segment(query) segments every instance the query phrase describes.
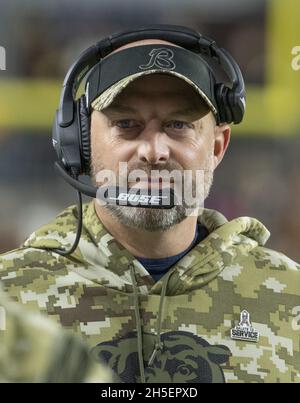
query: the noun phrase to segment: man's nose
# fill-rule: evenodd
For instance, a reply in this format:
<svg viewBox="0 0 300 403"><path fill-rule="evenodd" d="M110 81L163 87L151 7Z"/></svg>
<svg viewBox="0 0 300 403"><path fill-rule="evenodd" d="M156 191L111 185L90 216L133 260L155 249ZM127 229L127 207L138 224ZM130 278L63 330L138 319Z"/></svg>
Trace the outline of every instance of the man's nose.
<svg viewBox="0 0 300 403"><path fill-rule="evenodd" d="M167 136L161 129L158 125L150 125L149 127L145 127L142 133L140 133L140 143L137 151L139 160L145 163L153 164L164 163L168 161L170 156L170 152L169 147L167 143Z"/></svg>

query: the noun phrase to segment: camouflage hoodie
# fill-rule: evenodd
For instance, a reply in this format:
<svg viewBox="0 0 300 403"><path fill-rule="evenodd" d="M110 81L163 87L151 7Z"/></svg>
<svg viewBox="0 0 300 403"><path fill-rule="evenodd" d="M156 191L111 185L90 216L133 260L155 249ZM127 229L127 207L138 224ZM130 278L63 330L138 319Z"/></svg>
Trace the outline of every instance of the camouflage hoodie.
<svg viewBox="0 0 300 403"><path fill-rule="evenodd" d="M282 254L263 247L269 236L267 229L256 219L245 217L238 218L229 222L218 212L206 209L198 220L207 227L210 234L178 262L156 283L142 265L107 232L96 215L93 202L84 205L83 230L79 245L73 254L68 257L59 256L50 249L60 247L69 248L75 239L77 212L75 205L67 208L53 221L33 233L21 248L2 255L0 259L0 277L10 295L30 309L44 312L63 326L84 337L98 359L107 363L113 370L118 381L129 382L300 382L300 266Z"/></svg>
<svg viewBox="0 0 300 403"><path fill-rule="evenodd" d="M0 383L22 382L31 383L41 382L48 383L111 382L111 377L109 371L90 358L88 346L81 339L70 332L63 331L57 324L39 314L26 311L21 305L10 301L0 288Z"/></svg>

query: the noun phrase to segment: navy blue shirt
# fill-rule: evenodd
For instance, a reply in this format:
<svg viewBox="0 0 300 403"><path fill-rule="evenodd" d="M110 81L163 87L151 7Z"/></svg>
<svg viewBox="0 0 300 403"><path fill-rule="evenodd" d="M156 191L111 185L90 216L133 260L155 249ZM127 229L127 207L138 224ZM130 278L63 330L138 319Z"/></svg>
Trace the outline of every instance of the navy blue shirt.
<svg viewBox="0 0 300 403"><path fill-rule="evenodd" d="M158 281L163 275L167 273L170 267L172 266L191 250L191 249L208 235L208 231L205 226L197 225L196 227L195 236L191 244L187 249L180 253L176 255L168 257L162 258L150 258L136 257L137 260L144 266L155 281Z"/></svg>

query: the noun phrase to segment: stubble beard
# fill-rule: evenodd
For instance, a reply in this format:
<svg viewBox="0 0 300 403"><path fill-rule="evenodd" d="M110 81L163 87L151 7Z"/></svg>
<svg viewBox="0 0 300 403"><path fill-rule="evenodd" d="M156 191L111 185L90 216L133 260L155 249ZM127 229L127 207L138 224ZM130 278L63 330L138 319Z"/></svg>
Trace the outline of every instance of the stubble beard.
<svg viewBox="0 0 300 403"><path fill-rule="evenodd" d="M170 209L159 209L121 206L109 204L103 206L108 213L122 224L131 228L139 229L151 232L165 231L178 224L188 217L193 211L193 215L201 215L203 208L203 201L208 197L213 181L213 174L214 170L213 165L213 156L209 155L205 161L202 169L203 171L203 183L201 196L202 204L186 205L185 201L180 205L176 205ZM103 165L97 161L97 165L91 163L91 177L94 184L96 184L96 174L102 169L104 169ZM192 189L187 189L195 195L196 193L196 183L194 179L192 181ZM163 168L172 171L167 166Z"/></svg>

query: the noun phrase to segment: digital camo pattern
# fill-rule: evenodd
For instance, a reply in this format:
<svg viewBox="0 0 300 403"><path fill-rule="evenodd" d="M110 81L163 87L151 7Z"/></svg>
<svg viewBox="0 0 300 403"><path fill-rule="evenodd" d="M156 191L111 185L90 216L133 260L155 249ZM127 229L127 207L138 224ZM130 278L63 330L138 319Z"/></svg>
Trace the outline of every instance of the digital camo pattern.
<svg viewBox="0 0 300 403"><path fill-rule="evenodd" d="M81 338L75 336L70 332L63 331L59 326L48 319L37 313L28 312L22 305L11 302L0 289L0 383L6 382L52 382L111 382L111 374L109 370L101 365L97 361L92 359L88 348Z"/></svg>
<svg viewBox="0 0 300 403"><path fill-rule="evenodd" d="M228 359L219 364L226 382L300 382L300 266L284 255L263 247L270 234L257 219L242 217L228 222L220 213L206 209L199 220L208 228L210 234L176 264L167 284L166 295L163 300L163 311L161 323L161 339L166 340L164 334L180 332L191 333L212 346L226 346L230 352ZM101 226L92 202L84 205L83 234L76 251L67 258L51 252L51 248L62 247L69 248L75 239L77 219L75 206L68 207L50 223L33 233L19 249L0 255L0 278L11 297L25 305L29 309L43 312L66 328L84 337L92 349L103 343L117 342L137 331L136 310L140 316L143 335L157 335L159 305L164 278L156 283L141 264ZM253 327L260 333L259 343L254 343L231 339L230 332L239 322L241 311L245 309L250 314ZM143 355L147 358L148 351L154 348L154 337L143 337ZM138 294L138 306L136 306L130 268L131 263L134 268ZM137 371L135 378L139 378L139 369L136 365ZM156 359L163 359L158 351Z"/></svg>

